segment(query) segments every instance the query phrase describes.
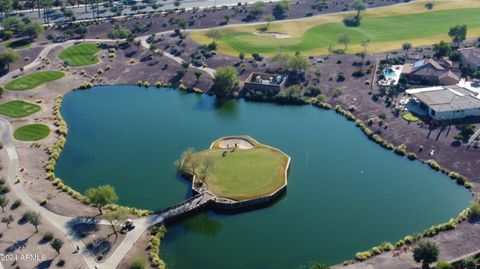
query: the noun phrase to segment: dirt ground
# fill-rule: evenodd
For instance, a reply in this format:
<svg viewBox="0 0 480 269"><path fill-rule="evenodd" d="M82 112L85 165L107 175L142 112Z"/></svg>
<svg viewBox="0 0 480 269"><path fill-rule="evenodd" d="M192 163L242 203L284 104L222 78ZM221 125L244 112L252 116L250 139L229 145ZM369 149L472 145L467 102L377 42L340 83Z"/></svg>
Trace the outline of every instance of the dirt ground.
<svg viewBox="0 0 480 269"><path fill-rule="evenodd" d="M86 264L82 260L79 255L73 255L76 246L71 243L63 234L58 232L54 226L46 219L41 219L41 223L38 227L38 233L35 232L34 226L24 221L22 217L29 209L22 205L14 208L13 204L18 198L11 192L6 194L7 198L10 202L5 209L5 212L0 214L0 217L6 217L10 215L15 219L7 229L6 224L2 223L0 227L0 252L1 258L7 259L1 263L6 268L59 268L60 260L65 262L64 268L86 268ZM58 256L53 248L51 247L49 242L43 239L44 235L48 232L53 233L54 237L60 239L65 243ZM1 150L0 155L1 164L5 164L7 160L6 152ZM5 178L5 171L3 168L0 172L2 178Z"/></svg>

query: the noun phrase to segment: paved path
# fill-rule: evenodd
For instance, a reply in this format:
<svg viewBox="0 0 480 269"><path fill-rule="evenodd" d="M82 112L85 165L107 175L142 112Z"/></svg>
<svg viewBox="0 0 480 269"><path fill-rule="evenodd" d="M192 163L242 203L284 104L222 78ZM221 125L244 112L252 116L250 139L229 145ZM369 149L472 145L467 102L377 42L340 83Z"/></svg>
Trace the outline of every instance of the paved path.
<svg viewBox="0 0 480 269"><path fill-rule="evenodd" d="M0 126L2 126L1 140L8 156L7 181L15 195L22 200L23 204L32 210L40 213L43 219L48 220L69 238L74 248L81 245L80 254L89 268L108 269L116 268L123 258L133 245L148 228L165 220L179 215L186 214L203 206L214 199L211 195L207 193L198 195L187 200L158 214L156 214L134 220L135 229L127 233L125 238L110 257L99 264L86 248L84 243L73 235L70 227L79 223L93 223L105 225L110 223L103 220L96 220L89 218L77 218L65 216L54 213L43 207L30 197L23 187L21 183L16 183L17 179L17 173L19 168L17 151L12 143L12 137L13 125L6 119L0 116ZM2 268L0 263L0 269Z"/></svg>

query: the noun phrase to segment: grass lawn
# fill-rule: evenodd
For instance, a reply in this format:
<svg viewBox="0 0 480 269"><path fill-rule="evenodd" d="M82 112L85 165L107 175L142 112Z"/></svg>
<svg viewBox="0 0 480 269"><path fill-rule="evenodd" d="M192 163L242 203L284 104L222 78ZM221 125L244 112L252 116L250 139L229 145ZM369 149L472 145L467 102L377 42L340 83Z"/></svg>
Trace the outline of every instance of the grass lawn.
<svg viewBox="0 0 480 269"><path fill-rule="evenodd" d="M33 114L41 110L41 107L38 105L22 101L23 100L15 100L0 104L0 114L6 115L6 116L14 118L19 118L28 116Z"/></svg>
<svg viewBox="0 0 480 269"><path fill-rule="evenodd" d="M458 0L459 5L453 5L454 9L434 9L429 11L424 8L412 14L410 9L402 6L385 8L387 16L381 13L382 9L367 11L359 27L346 27L342 21L346 14L336 14L321 16L315 19L306 18L304 28L298 26L301 21L296 21L272 23L269 31L287 34L292 38L280 39L270 36L253 35L258 27L248 26L228 27L221 30L222 36L218 41L218 52L236 56L240 51L249 54L256 52L273 55L280 50L286 52L326 53L330 44L340 49L345 46L338 43L339 36L345 33L350 36L347 52L357 52L362 50L360 44L362 40L370 39L370 44L368 48L369 52L383 51L391 49L400 49L403 42L411 42L414 46L421 45L428 45L443 39L450 40L447 34L450 27L457 24L466 24L468 28L468 37L476 37L480 32L480 6L472 5L469 9L459 4L468 0ZM206 43L210 41L205 35L205 31L191 33L192 38L200 43ZM410 7L410 3L404 6ZM397 12L393 11L397 8Z"/></svg>
<svg viewBox="0 0 480 269"><path fill-rule="evenodd" d="M17 91L21 91L25 90L32 89L44 83L62 78L65 74L59 71L45 71L41 72L38 72L27 75L22 76L16 79L11 81L5 85L5 90Z"/></svg>
<svg viewBox="0 0 480 269"><path fill-rule="evenodd" d="M86 44L82 44L74 45L65 49L60 53L59 58L66 62L72 66L81 66L95 64L99 62L98 57L94 55L101 50L96 44L90 44L84 43Z"/></svg>
<svg viewBox="0 0 480 269"><path fill-rule="evenodd" d="M420 120L418 117L409 112L403 112L402 114L402 118L407 121L412 122L416 122Z"/></svg>
<svg viewBox="0 0 480 269"><path fill-rule="evenodd" d="M5 48L16 49L21 49L28 48L31 46L32 40L28 39L19 39L21 40L9 41L4 42L4 46Z"/></svg>
<svg viewBox="0 0 480 269"><path fill-rule="evenodd" d="M14 138L21 141L37 141L42 139L48 136L50 132L50 130L47 125L39 124L31 124L29 125L25 125L15 129L14 134Z"/></svg>
<svg viewBox="0 0 480 269"><path fill-rule="evenodd" d="M201 163L194 173L198 174L203 169L205 160L209 160L214 166L207 175L205 180L208 190L215 194L216 196L236 200L243 200L256 198L265 196L270 194L282 187L285 182L285 171L288 161L288 156L275 149L270 148L258 143L253 149L238 149L223 156L224 149L218 148L214 148L194 154L191 158L189 162L185 162L183 167L191 167L191 162L196 161Z"/></svg>

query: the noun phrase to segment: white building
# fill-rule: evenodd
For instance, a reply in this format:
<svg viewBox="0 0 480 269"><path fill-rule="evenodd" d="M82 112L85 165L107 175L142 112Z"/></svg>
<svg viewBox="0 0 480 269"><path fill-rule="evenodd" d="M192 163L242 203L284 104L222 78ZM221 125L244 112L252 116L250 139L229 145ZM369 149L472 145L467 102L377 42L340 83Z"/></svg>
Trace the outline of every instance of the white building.
<svg viewBox="0 0 480 269"><path fill-rule="evenodd" d="M418 105L420 109L426 111L427 114L434 119L439 121L446 120L459 119L472 116L480 116L480 83L464 82L460 82L458 85L430 87L407 90L406 92L413 97L412 101Z"/></svg>

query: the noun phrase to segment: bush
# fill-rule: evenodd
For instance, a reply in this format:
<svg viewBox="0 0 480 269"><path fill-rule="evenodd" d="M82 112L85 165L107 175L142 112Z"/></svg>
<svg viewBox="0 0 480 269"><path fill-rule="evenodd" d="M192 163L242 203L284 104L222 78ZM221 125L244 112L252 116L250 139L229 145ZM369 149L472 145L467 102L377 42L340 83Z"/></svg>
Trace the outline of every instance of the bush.
<svg viewBox="0 0 480 269"><path fill-rule="evenodd" d="M133 260L129 268L132 269L143 269L147 268L147 261L143 258L138 257Z"/></svg>
<svg viewBox="0 0 480 269"><path fill-rule="evenodd" d="M399 155L401 156L405 156L406 154L406 146L403 144L399 145L399 146L395 148L394 152Z"/></svg>
<svg viewBox="0 0 480 269"><path fill-rule="evenodd" d="M480 216L480 203L478 202L474 203L470 208L470 213L472 217L474 217L479 218Z"/></svg>
<svg viewBox="0 0 480 269"><path fill-rule="evenodd" d="M447 262L446 262L440 261L442 262L438 262L435 268L438 269L455 269L453 265Z"/></svg>
<svg viewBox="0 0 480 269"><path fill-rule="evenodd" d="M337 77L337 82L341 82L345 81L346 78L344 73L342 72L340 72Z"/></svg>

